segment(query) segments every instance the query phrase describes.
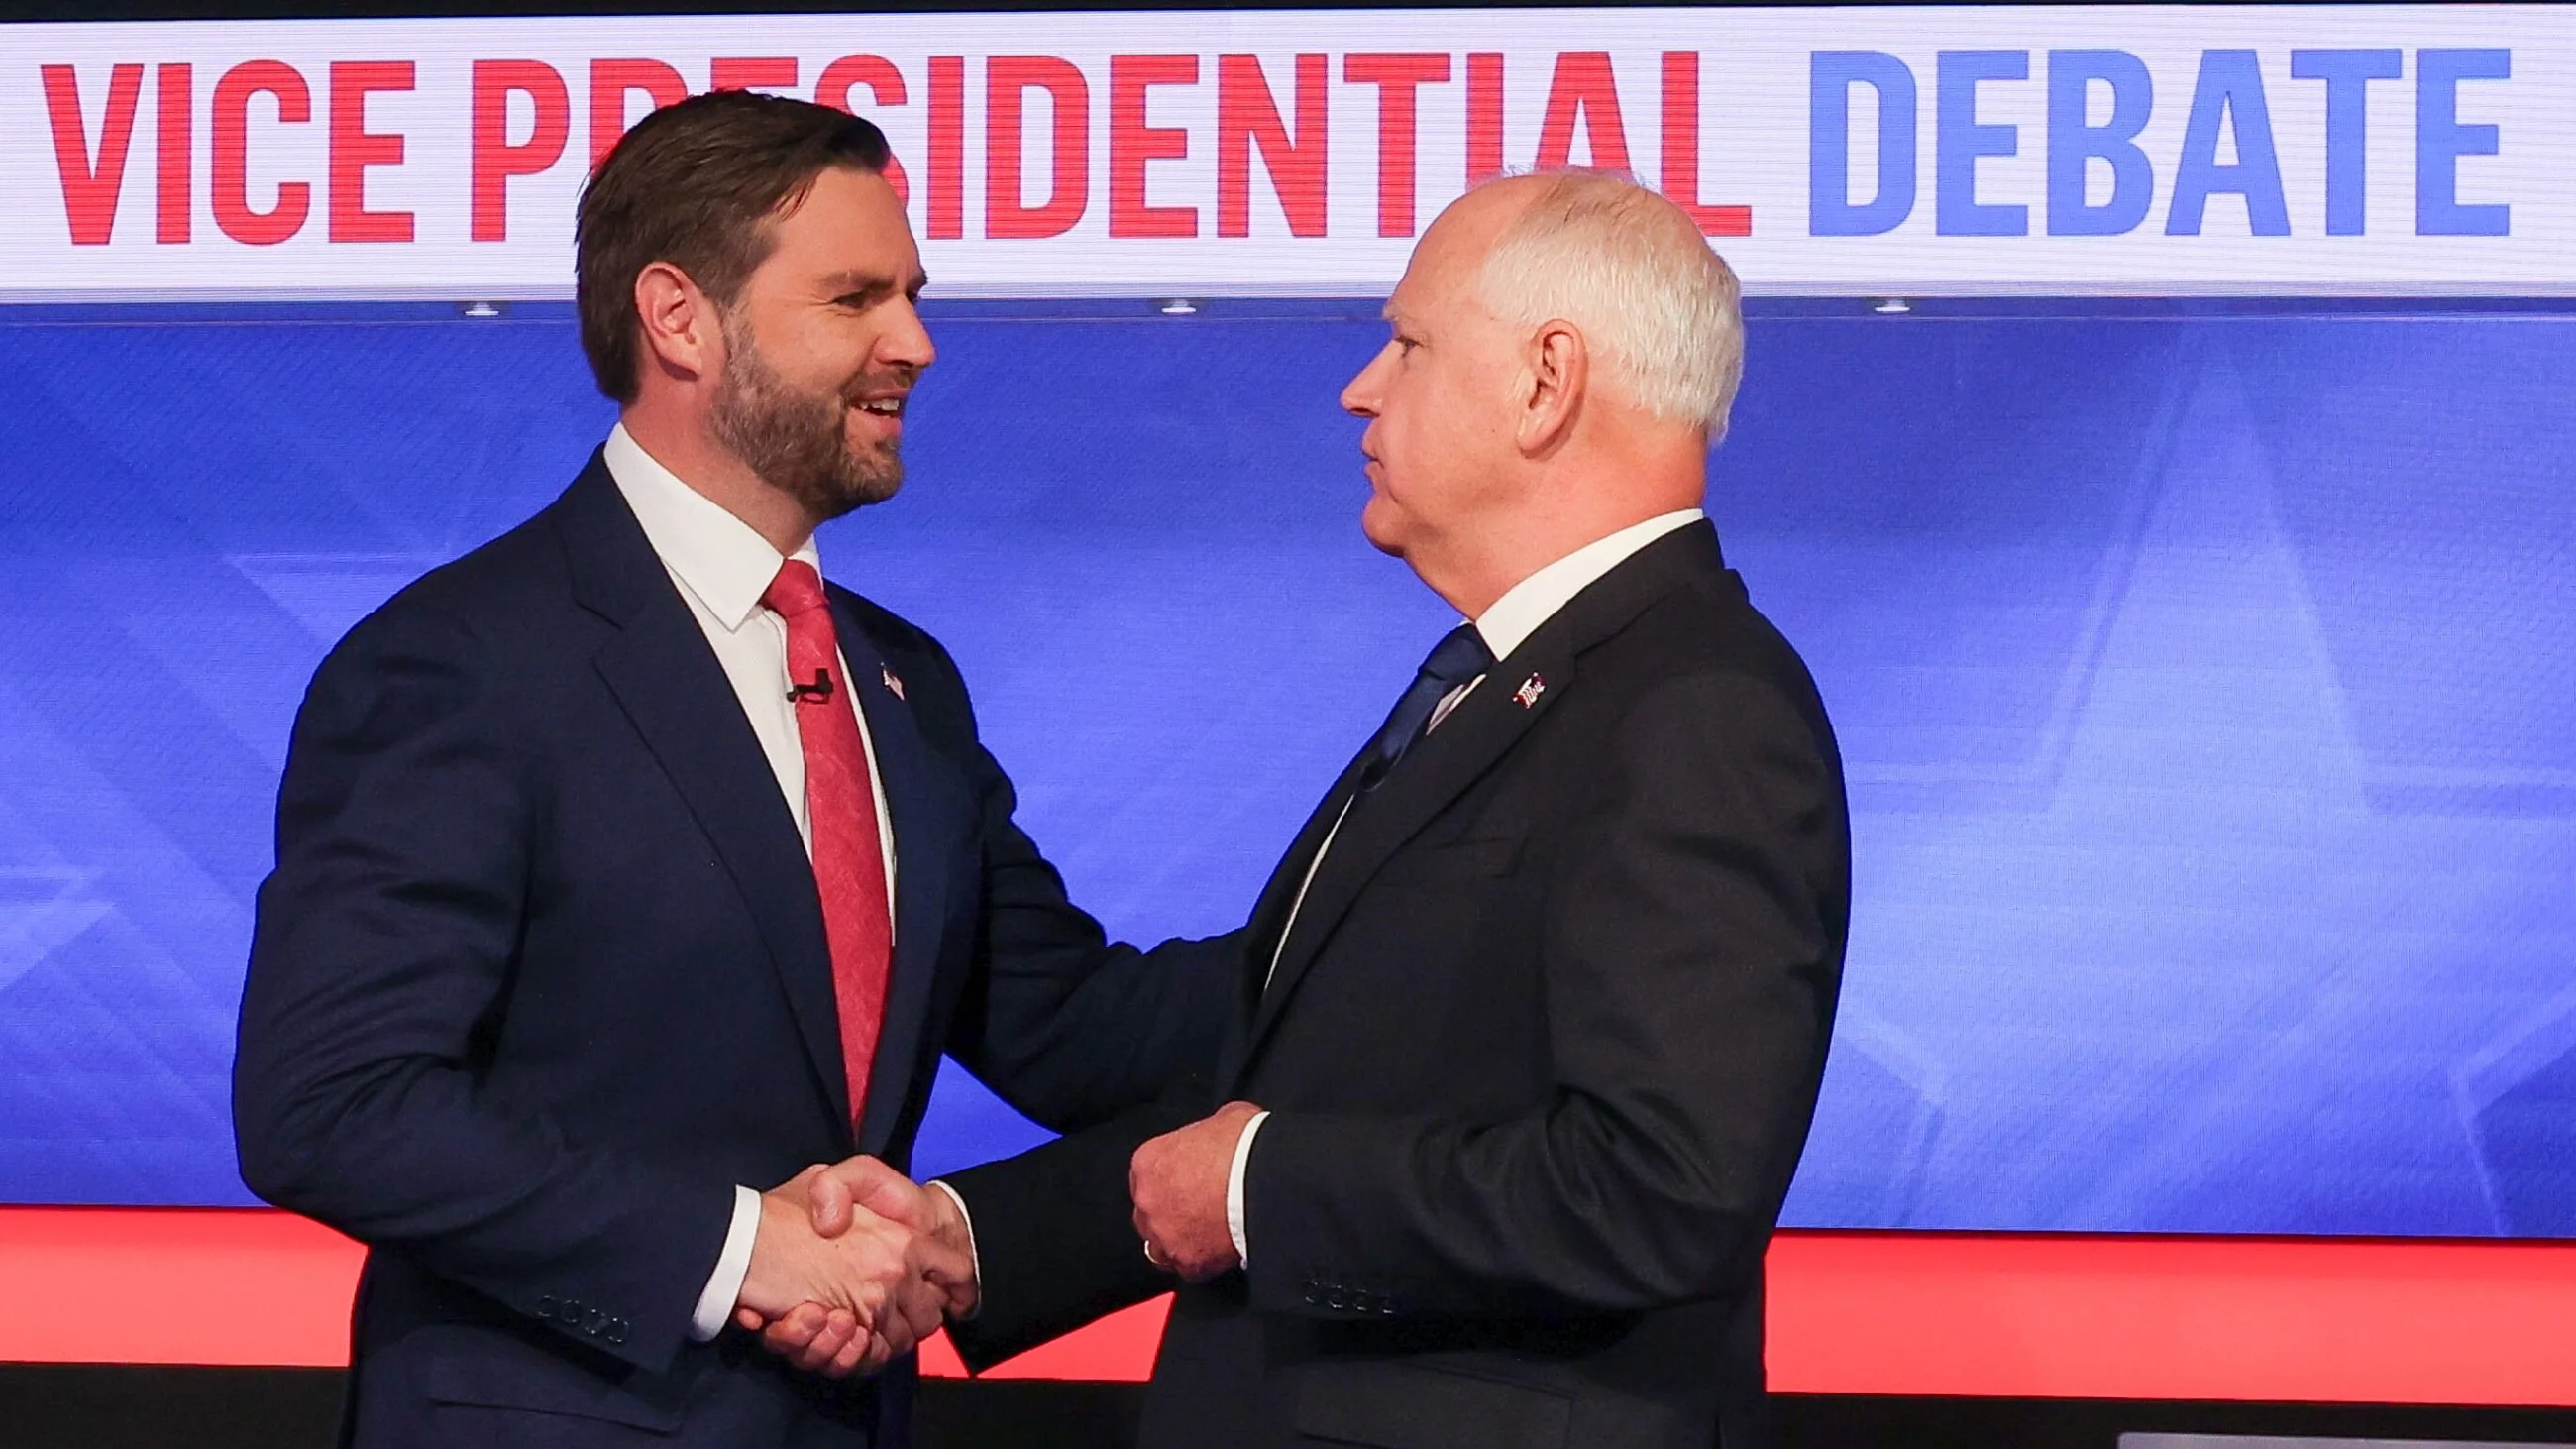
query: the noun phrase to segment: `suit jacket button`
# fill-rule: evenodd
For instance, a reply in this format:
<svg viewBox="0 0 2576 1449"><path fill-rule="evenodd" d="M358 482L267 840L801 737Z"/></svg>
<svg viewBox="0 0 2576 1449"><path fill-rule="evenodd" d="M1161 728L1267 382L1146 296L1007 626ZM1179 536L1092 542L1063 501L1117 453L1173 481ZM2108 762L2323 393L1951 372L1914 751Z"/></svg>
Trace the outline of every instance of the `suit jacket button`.
<svg viewBox="0 0 2576 1449"><path fill-rule="evenodd" d="M1337 1310L1346 1310L1351 1306L1349 1293L1344 1289L1337 1287L1330 1292L1328 1302L1330 1307Z"/></svg>
<svg viewBox="0 0 2576 1449"><path fill-rule="evenodd" d="M1310 1305L1321 1306L1324 1301L1322 1294L1315 1288L1311 1286L1304 1293L1305 1301Z"/></svg>
<svg viewBox="0 0 2576 1449"><path fill-rule="evenodd" d="M550 1296L541 1296L536 1300L535 1313L540 1319L552 1320L557 1315L557 1300Z"/></svg>

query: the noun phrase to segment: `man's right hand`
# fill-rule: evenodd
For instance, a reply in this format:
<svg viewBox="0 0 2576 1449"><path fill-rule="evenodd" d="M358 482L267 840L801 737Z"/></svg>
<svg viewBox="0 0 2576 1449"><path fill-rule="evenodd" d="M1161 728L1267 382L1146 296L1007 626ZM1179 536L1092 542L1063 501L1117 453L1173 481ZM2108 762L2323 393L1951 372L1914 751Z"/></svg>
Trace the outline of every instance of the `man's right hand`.
<svg viewBox="0 0 2576 1449"><path fill-rule="evenodd" d="M918 1185L877 1159L859 1155L823 1171L810 1170L781 1191L802 1190L814 1233L831 1240L872 1218L898 1224L964 1257L968 1271L952 1274L946 1266L925 1266L924 1278L943 1291L948 1316L971 1314L978 1300L970 1229L957 1204L947 1193ZM804 1367L846 1358L849 1319L817 1303L806 1303L785 1314L764 1318L745 1309L736 1316L743 1328L761 1333L765 1347Z"/></svg>
<svg viewBox="0 0 2576 1449"><path fill-rule="evenodd" d="M946 1191L915 1183L877 1158L858 1155L835 1165L808 1186L808 1200L814 1229L824 1237L837 1237L860 1215L869 1213L900 1223L938 1241L967 1259L970 1272L952 1280L939 1273L931 1275L948 1291L947 1315L953 1318L973 1313L981 1288L972 1271L973 1249L971 1230L957 1201Z"/></svg>
<svg viewBox="0 0 2576 1449"><path fill-rule="evenodd" d="M836 1377L855 1372L873 1372L938 1327L960 1284L973 1283L971 1258L931 1231L877 1211L869 1204L899 1202L872 1174L853 1172L862 1185L856 1192L832 1169L817 1166L763 1195L752 1259L737 1300L737 1318L798 1367Z"/></svg>

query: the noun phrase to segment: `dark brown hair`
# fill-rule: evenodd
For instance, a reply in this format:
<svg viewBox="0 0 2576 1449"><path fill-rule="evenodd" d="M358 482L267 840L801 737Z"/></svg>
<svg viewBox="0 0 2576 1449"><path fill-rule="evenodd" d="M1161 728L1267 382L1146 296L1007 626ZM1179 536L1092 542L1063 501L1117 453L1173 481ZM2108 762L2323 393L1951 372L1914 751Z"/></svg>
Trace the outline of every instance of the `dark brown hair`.
<svg viewBox="0 0 2576 1449"><path fill-rule="evenodd" d="M889 145L877 125L823 105L736 89L697 95L652 113L629 130L589 179L580 198L576 229L577 309L583 346L601 393L623 404L637 394L641 323L634 301L635 278L657 260L675 265L718 304L730 304L773 245L768 219L800 203L818 175L831 166L881 173L889 163Z"/></svg>

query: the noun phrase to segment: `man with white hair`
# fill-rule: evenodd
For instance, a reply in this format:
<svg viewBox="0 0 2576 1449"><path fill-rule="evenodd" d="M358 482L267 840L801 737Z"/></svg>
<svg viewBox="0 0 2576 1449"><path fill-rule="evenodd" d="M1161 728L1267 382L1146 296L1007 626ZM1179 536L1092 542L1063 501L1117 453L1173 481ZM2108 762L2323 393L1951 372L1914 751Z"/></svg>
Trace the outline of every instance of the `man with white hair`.
<svg viewBox="0 0 2576 1449"><path fill-rule="evenodd" d="M1367 420L1364 531L1469 620L1436 647L1382 729L1341 774L1282 860L1241 936L1242 997L1219 1068L1186 1111L1066 1140L947 1180L955 1195L920 1197L888 1172L849 1184L880 1211L947 1220L962 1199L980 1258L981 1314L951 1331L978 1364L1183 1279L1147 1401L1144 1445L1741 1446L1763 1444L1762 1262L1816 1102L1847 934L1849 850L1840 758L1808 671L1748 600L1701 511L1708 447L1722 433L1743 357L1736 281L1682 210L1622 178L1547 173L1484 184L1448 209L1424 237L1385 311L1393 335L1341 399Z"/></svg>

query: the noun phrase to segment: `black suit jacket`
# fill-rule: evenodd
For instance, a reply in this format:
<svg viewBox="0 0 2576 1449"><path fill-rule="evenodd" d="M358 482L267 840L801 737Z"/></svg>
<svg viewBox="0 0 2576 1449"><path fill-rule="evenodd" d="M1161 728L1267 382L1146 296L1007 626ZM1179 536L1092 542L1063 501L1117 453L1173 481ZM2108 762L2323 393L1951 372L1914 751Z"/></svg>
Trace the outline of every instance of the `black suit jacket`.
<svg viewBox="0 0 2576 1449"><path fill-rule="evenodd" d="M1849 841L1839 756L1818 695L1797 655L1758 613L1703 522L1661 537L1586 589L1514 652L1372 792L1356 797L1357 763L1334 785L1277 869L1249 924L1231 1035L1210 1094L954 1178L972 1209L985 1270L985 1315L960 1335L974 1363L1158 1288L1127 1222L1125 1155L1143 1135L1233 1097L1273 1110L1250 1155L1246 1194L1249 1269L1180 1292L1154 1375L1143 1435L1147 1446L1340 1444L1491 1449L1762 1444L1762 1258L1813 1114L1839 982L1848 916ZM1264 990L1259 979L1310 863L1338 817L1341 822Z"/></svg>
<svg viewBox="0 0 2576 1449"><path fill-rule="evenodd" d="M280 791L276 870L262 888L240 1024L234 1101L242 1174L255 1192L369 1244L356 1310L348 1435L358 1444L900 1444L911 1363L869 1382L832 1384L788 1371L737 1333L695 1345L686 1328L728 1230L736 1184L764 1187L859 1150L905 1164L943 1048L1037 1120L1068 1129L1096 1122L1208 1062L1230 977L1194 942L1145 955L1107 943L1012 819L1012 787L978 739L963 681L932 638L845 590L832 589L836 628L875 750L898 856L893 969L864 1120L852 1131L819 897L791 814L726 675L598 458L555 503L519 529L420 580L351 631L319 668L298 718Z"/></svg>

